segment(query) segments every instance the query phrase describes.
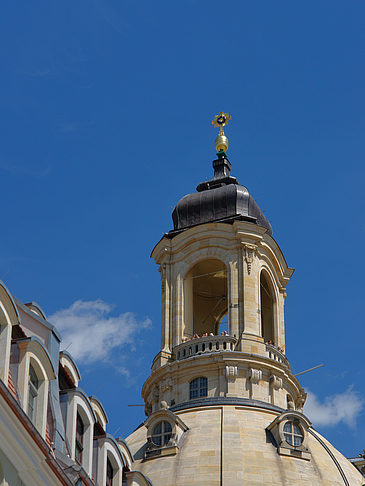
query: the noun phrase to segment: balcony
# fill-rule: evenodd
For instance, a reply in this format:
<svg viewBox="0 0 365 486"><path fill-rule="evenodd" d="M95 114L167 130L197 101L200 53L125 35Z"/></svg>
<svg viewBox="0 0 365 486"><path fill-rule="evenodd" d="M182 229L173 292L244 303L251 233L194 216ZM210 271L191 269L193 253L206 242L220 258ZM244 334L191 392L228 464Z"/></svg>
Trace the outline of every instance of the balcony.
<svg viewBox="0 0 365 486"><path fill-rule="evenodd" d="M213 336L206 336L194 338L186 341L175 347L173 352L174 358L178 361L186 359L190 357L223 351L227 351L231 352L235 351L235 347L237 340L235 337L227 335L217 335ZM275 346L267 343L265 345L267 356L271 359L289 368L290 368L289 363L284 353Z"/></svg>
<svg viewBox="0 0 365 486"><path fill-rule="evenodd" d="M182 343L174 348L175 360L182 360L195 355L202 355L215 352L228 351L234 351L237 340L236 338L228 335L218 335L214 336L207 336L192 339Z"/></svg>
<svg viewBox="0 0 365 486"><path fill-rule="evenodd" d="M268 344L266 344L266 350L268 353L268 357L284 365L289 368L290 368L289 363L287 359L283 353L277 349L274 345Z"/></svg>

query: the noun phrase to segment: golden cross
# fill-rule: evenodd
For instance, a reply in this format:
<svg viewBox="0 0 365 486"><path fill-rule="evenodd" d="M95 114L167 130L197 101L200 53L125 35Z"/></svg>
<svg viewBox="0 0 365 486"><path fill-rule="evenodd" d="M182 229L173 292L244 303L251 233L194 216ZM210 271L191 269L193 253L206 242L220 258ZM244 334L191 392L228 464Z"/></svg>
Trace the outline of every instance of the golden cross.
<svg viewBox="0 0 365 486"><path fill-rule="evenodd" d="M222 129L224 126L228 124L228 122L231 118L231 117L228 113L220 112L218 115L217 114L212 122L212 123L216 128L219 127Z"/></svg>

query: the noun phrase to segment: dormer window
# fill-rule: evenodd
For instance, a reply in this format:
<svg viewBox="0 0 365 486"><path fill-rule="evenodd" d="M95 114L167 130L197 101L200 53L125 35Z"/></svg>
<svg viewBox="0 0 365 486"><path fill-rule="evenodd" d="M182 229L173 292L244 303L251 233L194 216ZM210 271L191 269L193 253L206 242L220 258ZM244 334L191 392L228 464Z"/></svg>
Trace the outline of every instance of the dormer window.
<svg viewBox="0 0 365 486"><path fill-rule="evenodd" d="M65 390L60 391L60 401L62 414L64 418L66 432L66 436L69 442L69 448L71 452L71 458L79 463L90 477L92 475L93 441L93 437L94 425L96 421L94 412L88 398L80 388L73 389ZM103 482L97 483L104 486L105 480L105 468Z"/></svg>
<svg viewBox="0 0 365 486"><path fill-rule="evenodd" d="M28 391L28 409L27 411L30 419L34 424L36 421L36 414L37 402L39 386L39 381L36 373L32 365L30 365L29 368Z"/></svg>
<svg viewBox="0 0 365 486"><path fill-rule="evenodd" d="M208 381L206 377L199 377L190 382L190 399L194 399L203 397L207 397L208 393Z"/></svg>
<svg viewBox="0 0 365 486"><path fill-rule="evenodd" d="M160 410L149 416L145 423L147 434L147 441L145 453L145 459L151 459L158 456L165 456L177 454L181 438L188 429L179 417L169 410Z"/></svg>
<svg viewBox="0 0 365 486"><path fill-rule="evenodd" d="M308 429L310 428L311 424L307 418L302 414L296 411L288 411L278 415L275 419L266 429L272 434L274 440L273 445L277 446L277 451L279 455L294 457L299 459L310 460L311 456L307 443L308 441Z"/></svg>
<svg viewBox="0 0 365 486"><path fill-rule="evenodd" d="M77 412L76 427L76 431L75 452L75 457L76 461L80 464L82 464L82 458L84 446L84 424L80 415Z"/></svg>

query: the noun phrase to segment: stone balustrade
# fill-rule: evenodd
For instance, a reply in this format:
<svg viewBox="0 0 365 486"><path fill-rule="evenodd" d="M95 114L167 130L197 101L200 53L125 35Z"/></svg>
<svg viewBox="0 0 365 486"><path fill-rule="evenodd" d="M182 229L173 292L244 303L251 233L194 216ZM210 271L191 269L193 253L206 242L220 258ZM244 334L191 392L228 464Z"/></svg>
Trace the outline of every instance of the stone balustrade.
<svg viewBox="0 0 365 486"><path fill-rule="evenodd" d="M227 351L234 351L237 340L236 338L228 335L218 335L214 336L206 336L192 339L188 341L182 343L174 348L174 355L176 360L182 360L190 357L196 355L200 355L214 352Z"/></svg>
<svg viewBox="0 0 365 486"><path fill-rule="evenodd" d="M270 344L266 344L266 350L268 353L268 357L288 367L289 369L289 363L285 355L274 346Z"/></svg>
<svg viewBox="0 0 365 486"><path fill-rule="evenodd" d="M237 340L235 337L227 335L218 335L214 336L207 336L191 339L175 347L173 352L175 360L182 360L195 355L199 355L216 352L225 351L235 351L235 347ZM278 362L289 368L289 362L283 353L273 345L269 344L265 344L267 353L269 358Z"/></svg>

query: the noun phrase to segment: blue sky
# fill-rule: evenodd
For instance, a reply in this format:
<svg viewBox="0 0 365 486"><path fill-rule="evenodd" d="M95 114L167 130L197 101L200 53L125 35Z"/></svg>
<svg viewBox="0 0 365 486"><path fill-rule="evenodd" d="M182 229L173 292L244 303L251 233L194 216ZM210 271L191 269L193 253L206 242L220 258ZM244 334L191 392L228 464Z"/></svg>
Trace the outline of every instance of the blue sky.
<svg viewBox="0 0 365 486"><path fill-rule="evenodd" d="M109 413L109 432L125 436L144 419L143 408L131 408L126 405L141 403L140 390L160 343L160 281L156 266L149 256L154 244L172 227L171 212L178 199L211 176L215 134L210 121L219 110L230 111L233 119L227 130L232 173L247 186L273 225L274 235L295 272L287 291L286 315L287 353L295 373L324 362L325 367L301 377L301 384L312 393L311 410L314 426L347 455L356 455L365 447L364 380L364 260L362 254L365 242L364 201L364 2L316 1L299 2L271 1L163 1L79 0L55 2L33 0L3 3L0 18L0 50L2 73L0 80L0 158L1 202L0 278L21 301L36 301L64 328L65 346L78 357L84 390L99 397ZM91 358L98 348L98 360ZM102 349L94 345L101 339Z"/></svg>

